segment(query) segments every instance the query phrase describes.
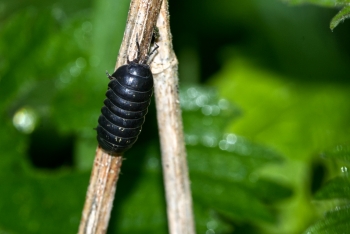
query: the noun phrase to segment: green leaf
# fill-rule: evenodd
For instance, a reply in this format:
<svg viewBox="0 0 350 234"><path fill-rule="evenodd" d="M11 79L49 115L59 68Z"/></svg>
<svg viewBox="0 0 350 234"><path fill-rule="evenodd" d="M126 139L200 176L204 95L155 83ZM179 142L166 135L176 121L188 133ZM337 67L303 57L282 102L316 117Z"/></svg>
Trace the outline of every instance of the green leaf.
<svg viewBox="0 0 350 234"><path fill-rule="evenodd" d="M198 202L194 202L193 207L195 215L196 227L196 233L206 233L206 232L211 230L212 232L215 231L215 233L231 233L234 229L232 225L233 224L228 223L224 220L222 218L218 212L212 209L208 209L208 207L204 204L203 206L202 204Z"/></svg>
<svg viewBox="0 0 350 234"><path fill-rule="evenodd" d="M215 210L236 221L255 222L261 221L270 222L274 222L275 220L273 215L258 197L253 193L245 188L244 183L233 183L229 181L219 180L214 177L192 173L191 176L193 195L195 201Z"/></svg>
<svg viewBox="0 0 350 234"><path fill-rule="evenodd" d="M343 8L331 21L330 25L330 29L332 30L337 26L338 26L339 23L345 21L345 19L349 18L350 16L350 6L347 6Z"/></svg>
<svg viewBox="0 0 350 234"><path fill-rule="evenodd" d="M1 227L12 231L16 233L70 233L77 229L81 215L81 210L83 206L85 194L89 176L88 173L84 174L70 174L63 171L59 174L53 175L48 175L44 173L36 173L31 170L27 170L17 165L16 167L16 173L1 175L2 185L7 188L0 195L0 208L3 214L7 214L1 216ZM52 223L60 223L59 229Z"/></svg>
<svg viewBox="0 0 350 234"><path fill-rule="evenodd" d="M350 3L350 0L284 0L284 1L294 5L303 4L312 4L329 7L334 7L336 6L345 4Z"/></svg>
<svg viewBox="0 0 350 234"><path fill-rule="evenodd" d="M315 224L308 228L305 233L346 233L350 226L346 220L350 217L350 206L349 202L350 198L350 180L348 176L347 167L342 167L341 171L343 172L343 176L338 176L330 180L317 191L314 198L318 200L330 200L332 205L337 204L339 205L332 211L328 211L323 219L319 221ZM328 158L333 160L329 162L339 161L337 160L343 161L344 157L337 157L343 153L348 154L348 145L339 145L335 148L329 152L336 152L334 153L326 153L327 156L332 155ZM321 205L327 204L326 201L322 201Z"/></svg>
<svg viewBox="0 0 350 234"><path fill-rule="evenodd" d="M187 148L192 191L195 203L208 213L213 210L218 214L218 218L222 223L226 220L239 223L243 222L255 225L260 222L273 223L276 219L269 205L277 201L291 196L291 190L270 179L261 176L257 172L269 164L282 162L283 157L271 149L252 142L245 138L236 134L230 133L227 129L230 123L235 122L244 117L242 110L227 100L220 97L214 89L195 86L181 89L180 98L183 111L183 118ZM204 231L205 224L197 220L197 229ZM219 223L216 228L225 228Z"/></svg>
<svg viewBox="0 0 350 234"><path fill-rule="evenodd" d="M244 136L248 141L255 142L271 148L285 156L289 159L289 163L281 165L272 172L268 168L266 174L273 173L274 178L278 175L282 178L289 178L287 183L292 185L295 189L291 201L294 205L286 209L281 213L294 214L298 212L298 216L289 217L286 226L295 227L302 222L305 227L314 216L312 212L313 206L304 190L305 186L309 186L305 170L310 167L310 162L314 155L341 142L348 142L350 134L348 119L350 119L350 111L349 107L350 99L350 87L343 85L338 85L330 83L316 83L298 82L288 77L260 68L245 58L237 56L232 61L227 63L222 71L211 80L222 94L226 99L235 103L241 111L243 117L232 121L227 131L231 131L237 136ZM283 232L299 233L302 230L288 229Z"/></svg>
<svg viewBox="0 0 350 234"><path fill-rule="evenodd" d="M113 69L126 18L129 1L96 1L92 6L90 1L78 1L73 5L68 1L64 0L52 3L50 1L19 4L15 0L12 8L6 3L0 6L1 15L0 66L1 121L0 148L1 152L0 177L4 190L0 195L0 232L13 233L76 233L89 179L89 174L96 145L94 128L108 82L103 71ZM284 222L296 230L300 225L300 220L311 220L306 214L311 212L307 203L296 203L294 197L305 198L300 190L306 188L308 165L309 156L329 145L334 145L335 137L341 142L349 138L347 127L349 116L344 108L350 101L343 96L349 94L346 88L327 84L320 95L316 89L305 84L306 88L294 89L290 78L262 71L255 66L242 64L237 68L238 75L232 70L223 86L229 95L225 99L212 89L192 87L184 91L191 100L184 107L183 114L190 172L193 187L195 214L198 233L227 233L236 232L242 222L255 230L283 216ZM110 233L166 233L166 209L161 175L158 140L148 139L126 153L127 160L124 160L109 230ZM34 134L26 135L14 128L12 118L23 107L33 110L39 118L35 130L42 128L48 122L58 133L73 135L75 162L73 167L43 172L31 165L28 151ZM258 29L262 32L272 25L265 20L265 26L250 17L258 11L270 15L270 10L256 1L246 1L238 16L232 13L232 8L221 5L225 12L215 11L216 17L223 16L226 23L233 16L251 29ZM290 63L290 53L283 53L285 45L279 29L265 33L275 40L263 45L270 49L279 47L277 57ZM150 112L141 137L147 138L158 131ZM307 56L305 67L315 63L313 50ZM41 146L42 151L53 138L48 134ZM232 87L232 73L243 78ZM279 231L280 225L273 225L275 233L299 233ZM295 51L303 43L298 43L288 49ZM285 218L285 209L291 214L292 218ZM292 210L286 204L304 209ZM259 47L252 46L254 51L260 51ZM207 3L208 12L214 12ZM291 200L283 201L295 193ZM293 222L297 212L299 220ZM254 80L259 74L261 80ZM338 134L339 128L344 131ZM226 68L220 72L227 72ZM282 160L286 156L290 159Z"/></svg>
<svg viewBox="0 0 350 234"><path fill-rule="evenodd" d="M269 146L274 149L292 159L306 159L305 157L312 157L313 153L322 151L327 148L349 140L350 130L347 125L350 117L350 109L348 108L350 87L346 85L315 83L294 82L289 78L261 69L243 58L237 57L236 59L226 64L222 72L213 79L221 94L230 101L234 101L244 112L244 117L232 122L229 129L237 135L245 136L248 140Z"/></svg>
<svg viewBox="0 0 350 234"><path fill-rule="evenodd" d="M0 178L5 189L0 195L0 232L9 233L75 233L78 228L90 174L87 170L91 168L92 160L96 147L95 133L92 128L96 125L97 116L103 99L103 95L99 99L95 99L96 92L104 94L108 80L105 76L104 72L107 66L100 70L99 76L94 76L96 65L96 57L90 56L91 50L91 39L94 26L102 30L101 25L105 27L105 22L100 22L92 25L91 12L85 8L91 8L91 1L77 1L73 7L67 2L69 13L59 6L62 2L57 2L45 2L45 7L33 4L29 7L16 3L16 11L11 11L11 6L7 3L1 4L0 11L6 10L5 18L1 17L0 64L0 90L1 96L0 109L1 113L0 118L2 125L0 132L0 149L2 159L0 165ZM38 117L38 122L34 126L34 131L42 130L46 126L54 126L39 146L40 154L47 158L52 157L46 146L56 140L52 135L52 131L75 136L70 139L70 144L74 145L74 139L78 142L76 149L78 169L72 167L55 170L45 173L31 164L30 148L35 134L25 134L16 129L12 121L16 113L24 108L30 110ZM104 16L115 17L115 8L127 14L128 2L124 1L124 12L119 1L110 1L119 5L109 9L111 13L101 12L95 17ZM113 68L118 46L116 42L109 47L113 49L109 67ZM123 28L110 30L103 27L103 30L122 35ZM126 26L121 20L116 21L105 20ZM22 125L28 121L27 116L22 117ZM87 172L82 174L80 168ZM106 83L99 82L102 78ZM103 3L108 5L109 1ZM59 228L55 224L60 224Z"/></svg>
<svg viewBox="0 0 350 234"><path fill-rule="evenodd" d="M348 163L350 163L350 145L339 144L331 150L324 152L322 155L324 158L336 160L342 161Z"/></svg>
<svg viewBox="0 0 350 234"><path fill-rule="evenodd" d="M326 213L325 218L319 221L313 225L304 232L304 234L332 234L347 233L350 229L350 223L348 222L350 218L350 206L340 206L342 207L338 207L334 210Z"/></svg>
<svg viewBox="0 0 350 234"><path fill-rule="evenodd" d="M330 23L330 29L333 31L335 27L337 27L339 23L343 22L348 18L350 17L350 0L284 0L287 2L294 5L304 4L306 3L313 4L326 7L335 7L344 6L338 14L334 16Z"/></svg>
<svg viewBox="0 0 350 234"><path fill-rule="evenodd" d="M127 187L127 185L132 186L132 190L125 193L125 191L118 191L115 199L116 203L113 211L116 215L111 217L109 233L157 233L161 234L167 232L167 223L164 194L159 165L157 172L152 172L149 170L142 174L142 178L138 179L136 184L130 183L132 177L131 173L136 173L131 170L124 170L123 174L118 182L118 187ZM155 160L152 157L147 159Z"/></svg>
<svg viewBox="0 0 350 234"><path fill-rule="evenodd" d="M293 195L293 193L290 187L290 186L272 181L268 179L264 178L259 178L256 182L251 184L251 188L252 193L256 194L259 198L267 204L271 204L289 198Z"/></svg>
<svg viewBox="0 0 350 234"><path fill-rule="evenodd" d="M350 199L350 179L347 177L337 177L327 182L315 195L315 199L319 200L330 199Z"/></svg>

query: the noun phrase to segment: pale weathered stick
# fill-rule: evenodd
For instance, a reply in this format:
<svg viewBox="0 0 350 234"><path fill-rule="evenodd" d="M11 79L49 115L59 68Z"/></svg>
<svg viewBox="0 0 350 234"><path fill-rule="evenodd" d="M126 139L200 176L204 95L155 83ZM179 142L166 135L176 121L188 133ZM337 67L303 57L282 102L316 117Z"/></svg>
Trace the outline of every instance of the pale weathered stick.
<svg viewBox="0 0 350 234"><path fill-rule="evenodd" d="M178 63L172 47L172 40L169 21L168 4L167 0L163 0L162 8L157 21L157 26L159 30L159 48L158 53L151 65L151 69L154 76L154 88L156 101L157 115L161 145L163 171L166 194L169 231L172 234L193 234L195 233L191 193L183 134L183 130L180 106L179 103L177 67Z"/></svg>
<svg viewBox="0 0 350 234"><path fill-rule="evenodd" d="M96 153L87 194L78 234L83 234L106 233L114 198L116 187L116 183L118 179L121 165L122 165L122 156L112 156L102 151L100 147L97 147Z"/></svg>
<svg viewBox="0 0 350 234"><path fill-rule="evenodd" d="M126 64L128 56L131 61L137 56L136 38L137 38L140 44L141 62L148 53L149 48L151 41L154 29L159 13L162 2L162 0L132 0L130 6L126 28L124 32L124 36L119 53L116 68L122 65Z"/></svg>
<svg viewBox="0 0 350 234"><path fill-rule="evenodd" d="M101 234L106 233L114 199L116 188L116 182L117 182L122 162L122 155L110 155L105 153L99 146L96 151L95 159L86 198L78 233L81 234ZM127 55L133 60L136 56L137 51L136 46L136 35L140 43L141 51L141 60L146 55L151 41L154 26L159 13L162 0L132 0L130 6L127 23L122 44L120 49L116 68L126 63Z"/></svg>

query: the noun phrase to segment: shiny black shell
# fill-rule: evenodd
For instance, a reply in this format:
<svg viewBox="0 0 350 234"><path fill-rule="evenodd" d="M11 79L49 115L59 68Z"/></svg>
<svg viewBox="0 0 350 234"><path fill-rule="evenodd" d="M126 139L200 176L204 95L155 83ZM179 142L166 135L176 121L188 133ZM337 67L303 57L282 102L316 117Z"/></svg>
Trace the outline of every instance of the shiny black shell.
<svg viewBox="0 0 350 234"><path fill-rule="evenodd" d="M110 76L109 75L110 80L106 94L107 99L105 99L104 104L101 110L101 114L98 120L97 133L97 139L99 144L102 149L111 154L119 154L129 149L136 141L141 131L145 118L153 91L153 77L149 65L133 61L120 67Z"/></svg>

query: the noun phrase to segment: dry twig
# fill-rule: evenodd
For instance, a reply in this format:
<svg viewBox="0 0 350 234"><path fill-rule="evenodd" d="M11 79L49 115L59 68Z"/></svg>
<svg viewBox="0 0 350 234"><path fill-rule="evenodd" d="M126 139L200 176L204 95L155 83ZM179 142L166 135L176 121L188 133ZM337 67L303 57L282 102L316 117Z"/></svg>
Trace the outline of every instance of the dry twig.
<svg viewBox="0 0 350 234"><path fill-rule="evenodd" d="M100 147L97 147L96 153L87 194L84 207L81 221L78 233L81 234L106 233L114 198L116 187L116 183L118 179L122 162L122 156L112 156L102 151Z"/></svg>
<svg viewBox="0 0 350 234"><path fill-rule="evenodd" d="M157 26L159 30L159 51L151 65L151 69L154 76L154 87L156 103L158 124L161 144L163 172L166 192L167 208L169 231L172 234L190 234L195 233L192 206L192 202L185 147L184 145L183 130L180 105L179 104L177 68L178 63L172 47L172 38L170 30L168 7L168 0L163 0L162 8L157 21Z"/></svg>
<svg viewBox="0 0 350 234"><path fill-rule="evenodd" d="M195 234L194 227L191 196L182 128L182 121L178 95L177 60L172 48L168 11L168 2L160 0L131 0L127 23L119 53L116 68L126 63L128 56L131 60L136 57L137 50L136 45L136 36L138 36L141 50L141 61L147 53L156 22L160 32L159 44L160 48L150 70L154 73L155 93L157 108L157 113L162 150L162 159L166 192L169 227L170 234ZM122 155L110 155L104 152L99 146L97 149L82 217L79 229L79 234L96 233L105 233L107 229L115 193L119 173L122 161ZM163 7L158 19L161 3Z"/></svg>
<svg viewBox="0 0 350 234"><path fill-rule="evenodd" d="M78 233L81 234L101 234L106 233L111 212L116 189L116 182L117 182L122 162L122 155L110 155L106 153L98 146L96 153L84 207ZM119 53L116 68L126 63L127 55L135 59L137 50L136 45L136 35L138 35L142 54L141 59L146 54L150 44L154 26L160 10L161 0L132 0L130 6L127 23L122 44Z"/></svg>

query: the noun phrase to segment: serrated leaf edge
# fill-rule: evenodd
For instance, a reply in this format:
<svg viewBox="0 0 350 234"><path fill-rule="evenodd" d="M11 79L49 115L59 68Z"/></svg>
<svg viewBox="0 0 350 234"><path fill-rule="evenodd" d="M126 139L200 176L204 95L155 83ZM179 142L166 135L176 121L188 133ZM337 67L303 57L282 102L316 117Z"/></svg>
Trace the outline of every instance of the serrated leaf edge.
<svg viewBox="0 0 350 234"><path fill-rule="evenodd" d="M346 19L350 17L350 6L346 6L336 15L335 15L331 21L330 25L330 29L333 31L335 27L337 27L340 22L345 20Z"/></svg>

